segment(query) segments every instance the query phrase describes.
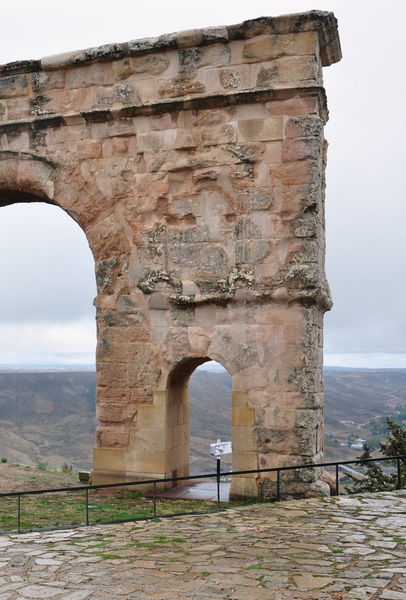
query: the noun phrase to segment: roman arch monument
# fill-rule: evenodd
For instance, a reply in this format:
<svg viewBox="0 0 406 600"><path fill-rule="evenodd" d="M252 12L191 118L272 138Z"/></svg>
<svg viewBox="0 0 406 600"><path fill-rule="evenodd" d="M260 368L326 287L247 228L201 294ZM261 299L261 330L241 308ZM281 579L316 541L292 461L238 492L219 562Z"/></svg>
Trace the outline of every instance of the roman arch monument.
<svg viewBox="0 0 406 600"><path fill-rule="evenodd" d="M323 128L328 116L321 69L341 59L336 20L332 13L313 11L274 18L259 18L236 25L187 31L0 66L0 206L16 202L42 201L58 205L82 227L94 257L97 286L97 427L92 478L95 483L188 475L189 463L189 424L188 379L196 366L214 358L232 375L233 470L242 470L316 462L322 459L323 429L322 351L323 313L332 306L324 269L324 178L326 151ZM236 495L267 494L272 488L272 478L248 475L234 478L231 491ZM317 474L291 483L297 487L311 485Z"/></svg>

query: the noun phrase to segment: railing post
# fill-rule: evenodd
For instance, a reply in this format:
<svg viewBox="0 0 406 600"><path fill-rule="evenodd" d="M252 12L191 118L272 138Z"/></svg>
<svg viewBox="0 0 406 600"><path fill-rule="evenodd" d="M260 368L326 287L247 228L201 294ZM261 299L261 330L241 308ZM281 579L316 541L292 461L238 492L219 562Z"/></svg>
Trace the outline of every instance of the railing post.
<svg viewBox="0 0 406 600"><path fill-rule="evenodd" d="M220 466L221 460L220 456L217 456L217 507L218 513L220 510Z"/></svg>
<svg viewBox="0 0 406 600"><path fill-rule="evenodd" d="M277 469L277 489L276 498L279 503L280 500L280 471L281 470Z"/></svg>
<svg viewBox="0 0 406 600"><path fill-rule="evenodd" d="M402 489L401 472L400 458L398 456L397 461L397 489Z"/></svg>
<svg viewBox="0 0 406 600"><path fill-rule="evenodd" d="M21 496L22 495L18 494L17 499L18 499L17 504L18 504L17 509L17 521L18 533L21 533Z"/></svg>
<svg viewBox="0 0 406 600"><path fill-rule="evenodd" d="M156 509L157 505L156 488L156 481L154 481L153 484L153 517L155 518L157 517L157 513Z"/></svg>
<svg viewBox="0 0 406 600"><path fill-rule="evenodd" d="M87 487L85 491L86 507L86 524L88 527L89 523L89 510L88 493L88 489Z"/></svg>
<svg viewBox="0 0 406 600"><path fill-rule="evenodd" d="M335 466L336 480L336 491L335 495L339 496L339 465L337 462Z"/></svg>

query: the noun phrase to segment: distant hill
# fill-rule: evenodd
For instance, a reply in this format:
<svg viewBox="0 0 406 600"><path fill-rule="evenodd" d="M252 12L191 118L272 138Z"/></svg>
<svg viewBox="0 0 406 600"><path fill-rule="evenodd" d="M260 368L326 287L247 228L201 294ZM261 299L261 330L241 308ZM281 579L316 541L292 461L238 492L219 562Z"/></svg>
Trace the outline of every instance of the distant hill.
<svg viewBox="0 0 406 600"><path fill-rule="evenodd" d="M12 373L0 372L0 457L6 457L10 462L24 464L46 463L53 468L57 468L64 464L72 464L74 469L90 468L94 436L96 426L95 407L95 372L62 372L34 373L20 372Z"/></svg>
<svg viewBox="0 0 406 600"><path fill-rule="evenodd" d="M406 424L406 369L326 369L324 373L325 391L325 458L341 459L350 458L360 455L361 451L349 447L349 444L357 438L366 439L372 448L378 448L378 441L386 436L385 417L390 416L402 424Z"/></svg>
<svg viewBox="0 0 406 600"><path fill-rule="evenodd" d="M65 463L77 470L90 468L96 423L95 412L95 372L6 372L0 371L0 457L6 457L11 463L30 464L45 463L52 468L59 468ZM399 407L406 409L406 370L377 370L329 369L324 372L326 402L325 421L326 457L341 459L356 457L360 452L349 447L350 442L356 438L373 440L383 434L379 419L388 414L401 416ZM209 445L219 438L226 440L231 439L231 377L225 372L196 370L190 381L191 399L191 468L194 473L215 469L215 459L209 455Z"/></svg>

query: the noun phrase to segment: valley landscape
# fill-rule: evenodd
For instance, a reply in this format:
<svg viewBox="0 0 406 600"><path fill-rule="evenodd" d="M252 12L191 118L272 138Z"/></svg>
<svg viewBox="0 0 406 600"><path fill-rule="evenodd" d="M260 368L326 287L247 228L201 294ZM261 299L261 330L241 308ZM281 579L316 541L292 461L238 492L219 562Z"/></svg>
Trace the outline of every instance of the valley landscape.
<svg viewBox="0 0 406 600"><path fill-rule="evenodd" d="M74 471L90 469L95 430L97 423L95 415L95 371L59 371L37 372L1 370L0 375L0 457L12 464L32 465L56 470L72 466ZM362 452L356 447L358 439L365 439L377 450L379 440L385 437L385 417L389 415L399 422L406 423L406 369L339 369L327 368L324 373L325 387L325 456L327 460L342 460L354 458ZM231 440L231 379L227 372L199 370L193 374L190 382L191 400L191 472L196 473L215 470L215 459L209 453L209 445L218 439ZM231 463L231 456L224 457L222 463L225 470Z"/></svg>

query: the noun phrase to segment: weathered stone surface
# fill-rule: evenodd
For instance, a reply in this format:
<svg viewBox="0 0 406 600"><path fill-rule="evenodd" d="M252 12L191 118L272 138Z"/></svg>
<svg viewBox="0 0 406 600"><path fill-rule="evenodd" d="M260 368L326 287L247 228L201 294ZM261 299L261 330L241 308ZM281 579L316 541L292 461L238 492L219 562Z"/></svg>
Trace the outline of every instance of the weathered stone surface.
<svg viewBox="0 0 406 600"><path fill-rule="evenodd" d="M255 19L237 26L191 31L79 51L0 67L0 206L29 199L56 203L76 220L86 235L94 257L97 286L97 414L99 421L94 458L93 481L142 476L188 475L189 424L187 382L192 370L209 358L219 361L233 375L233 467L240 470L320 458L322 390L321 369L322 313L332 305L324 272L324 180L325 146L322 132L327 112L321 82L321 66L339 58L339 43L333 15L316 11L302 15ZM258 494L258 480L241 476L233 481L233 494ZM297 493L311 492L314 477L289 482Z"/></svg>
<svg viewBox="0 0 406 600"><path fill-rule="evenodd" d="M317 38L316 32L304 32L302 33L292 34L277 36L268 36L256 40L248 41L244 44L243 57L255 61L261 61L272 60L284 56L297 56L309 54L310 55L314 53L314 49Z"/></svg>
<svg viewBox="0 0 406 600"><path fill-rule="evenodd" d="M18 76L7 77L3 79L0 79L0 98L9 98L21 96L24 96L28 94L28 79L26 75L16 75Z"/></svg>

